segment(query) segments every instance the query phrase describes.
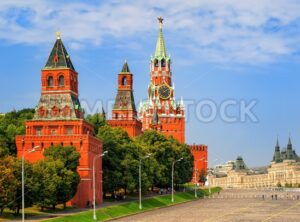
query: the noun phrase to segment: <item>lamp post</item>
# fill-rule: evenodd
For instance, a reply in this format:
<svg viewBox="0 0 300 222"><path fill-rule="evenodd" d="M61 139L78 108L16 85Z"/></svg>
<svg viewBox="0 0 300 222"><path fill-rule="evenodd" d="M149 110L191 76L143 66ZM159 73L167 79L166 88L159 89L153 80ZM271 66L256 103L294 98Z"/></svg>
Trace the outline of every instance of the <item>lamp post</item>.
<svg viewBox="0 0 300 222"><path fill-rule="evenodd" d="M173 161L172 166L172 199L171 200L173 204L174 202L174 167L176 162L179 162L183 160L183 158L179 158L181 159L175 160Z"/></svg>
<svg viewBox="0 0 300 222"><path fill-rule="evenodd" d="M25 185L24 176L25 172L23 171L25 171L24 167L25 157L27 155L36 151L36 148L39 148L39 146L36 146L34 147L25 155L25 152L23 147L22 160L22 175L21 173L22 180L21 178L22 182L22 222L26 221L25 220Z"/></svg>
<svg viewBox="0 0 300 222"><path fill-rule="evenodd" d="M107 151L105 151L101 154L97 154L99 155L94 156L93 161L93 219L96 220L97 220L96 211L96 195L95 180L95 162L97 158L102 157L109 152Z"/></svg>
<svg viewBox="0 0 300 222"><path fill-rule="evenodd" d="M146 159L150 157L152 155L150 154L149 154L145 156L141 158L140 157L139 164L139 209L142 209L142 203L141 188L141 167L142 159Z"/></svg>

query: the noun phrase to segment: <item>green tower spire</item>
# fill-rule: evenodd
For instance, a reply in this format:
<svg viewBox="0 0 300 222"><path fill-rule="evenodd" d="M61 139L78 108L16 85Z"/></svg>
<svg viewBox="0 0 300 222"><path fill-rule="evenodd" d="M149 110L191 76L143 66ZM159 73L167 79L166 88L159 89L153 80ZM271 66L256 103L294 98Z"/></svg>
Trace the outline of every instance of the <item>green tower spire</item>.
<svg viewBox="0 0 300 222"><path fill-rule="evenodd" d="M68 68L75 71L75 69L71 61L70 57L67 52L61 39L60 33L58 32L56 32L56 36L57 38L53 48L50 54L44 69L57 69Z"/></svg>
<svg viewBox="0 0 300 222"><path fill-rule="evenodd" d="M280 162L281 162L281 158L280 147L278 137L277 138L274 154L273 157L273 161L277 163Z"/></svg>
<svg viewBox="0 0 300 222"><path fill-rule="evenodd" d="M130 73L130 70L126 59L122 68L121 73Z"/></svg>
<svg viewBox="0 0 300 222"><path fill-rule="evenodd" d="M163 23L163 18L161 17L158 18L159 24L159 30L157 42L156 46L155 57L156 58L158 59L167 58L167 54L164 40L163 35L162 29Z"/></svg>

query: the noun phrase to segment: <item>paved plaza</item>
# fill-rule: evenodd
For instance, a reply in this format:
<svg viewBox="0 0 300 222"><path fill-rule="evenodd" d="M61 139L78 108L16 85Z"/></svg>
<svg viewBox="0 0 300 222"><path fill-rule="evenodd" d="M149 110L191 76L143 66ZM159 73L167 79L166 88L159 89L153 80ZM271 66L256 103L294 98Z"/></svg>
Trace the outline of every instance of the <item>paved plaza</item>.
<svg viewBox="0 0 300 222"><path fill-rule="evenodd" d="M246 221L244 222L260 221L265 222L269 221L280 222L300 222L300 202L299 198L300 192L269 191L263 190L236 190L232 189L222 191L219 195L217 194L212 198L199 200L179 205L156 210L116 220L114 221L123 222L175 222L179 221L196 222L221 222Z"/></svg>

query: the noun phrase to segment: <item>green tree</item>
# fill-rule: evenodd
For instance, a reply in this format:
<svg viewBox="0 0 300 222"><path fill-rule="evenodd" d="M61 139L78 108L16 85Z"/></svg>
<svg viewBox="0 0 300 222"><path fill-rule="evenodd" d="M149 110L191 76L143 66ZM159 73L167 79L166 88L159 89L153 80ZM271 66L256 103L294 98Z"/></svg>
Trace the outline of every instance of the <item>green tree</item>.
<svg viewBox="0 0 300 222"><path fill-rule="evenodd" d="M80 155L76 150L76 148L72 146L68 146L64 147L64 146L59 145L57 146L53 146L46 149L45 148L44 154L45 158L56 160L58 159L62 161L67 169L74 171L76 171L79 164Z"/></svg>
<svg viewBox="0 0 300 222"><path fill-rule="evenodd" d="M21 194L22 196L21 189L21 160L11 156L7 156L0 159L0 191L1 189L0 196L0 211L2 212L5 208L9 208L15 212L15 214L19 214L21 207L21 199L22 201ZM30 165L26 160L24 164L25 168L25 175L25 206L31 206L33 201L31 193L30 185L32 180L32 169L31 164Z"/></svg>
<svg viewBox="0 0 300 222"><path fill-rule="evenodd" d="M25 121L28 120L32 119L34 114L34 109L23 109L19 111L14 111L6 113L4 116L1 116L0 121L0 147L9 151L9 154L14 155L16 154L15 136L17 135L21 135L25 133Z"/></svg>
<svg viewBox="0 0 300 222"><path fill-rule="evenodd" d="M124 149L131 141L127 133L120 128L113 128L108 125L104 125L103 127L100 127L98 132L97 137L102 140L103 144L103 150L108 151L108 154L103 157L103 189L104 194L108 193L112 193L115 191L124 187L124 182L122 181L123 173L123 168L121 163L125 156L129 157L131 156L130 152L128 155L128 150Z"/></svg>
<svg viewBox="0 0 300 222"><path fill-rule="evenodd" d="M77 168L79 164L80 155L73 146L66 147L60 146L53 146L45 150L44 155L47 161L61 161L63 164L63 168L58 171L56 175L60 177L59 183L57 185L57 194L56 192L57 199L57 203L63 203L65 209L67 201L74 197L76 193L78 185L80 181L80 177L77 171Z"/></svg>
<svg viewBox="0 0 300 222"><path fill-rule="evenodd" d="M154 158L157 162L157 166L155 166L153 181L153 186L162 187L167 187L171 186L171 169L173 161L183 158L183 161L175 165L174 176L174 182L180 184L185 183L190 181L192 176L193 164L193 157L191 153L190 149L187 145L179 143L179 142L172 138L167 138L162 134L154 130L145 131L141 136L136 138L136 143L144 149L146 153L152 153Z"/></svg>
<svg viewBox="0 0 300 222"><path fill-rule="evenodd" d="M102 112L103 113L98 113L91 115L87 115L86 120L94 126L94 132L96 136L98 133L99 128L106 125L107 124L106 121L106 115L103 109Z"/></svg>
<svg viewBox="0 0 300 222"><path fill-rule="evenodd" d="M4 208L5 208L12 202L13 202L17 192L17 188L20 184L20 183L15 176L14 170L15 164L15 159L10 156L6 156L8 157L1 158L0 161L0 192L0 215L2 215Z"/></svg>
<svg viewBox="0 0 300 222"><path fill-rule="evenodd" d="M37 206L41 207L42 212L45 207L50 207L55 208L59 201L58 192L59 194L59 186L62 182L62 178L60 177L59 172L64 169L64 163L60 160L44 160L36 162L33 166L33 181L31 189L33 190L34 201Z"/></svg>

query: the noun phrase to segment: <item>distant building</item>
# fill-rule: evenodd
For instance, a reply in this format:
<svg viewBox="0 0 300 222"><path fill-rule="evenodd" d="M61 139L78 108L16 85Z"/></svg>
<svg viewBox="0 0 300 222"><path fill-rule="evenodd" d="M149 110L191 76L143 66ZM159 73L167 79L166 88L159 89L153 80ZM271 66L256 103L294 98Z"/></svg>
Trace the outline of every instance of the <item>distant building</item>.
<svg viewBox="0 0 300 222"><path fill-rule="evenodd" d="M292 147L291 139L289 137L287 148L280 151L279 142L276 143L274 155L272 160L271 165L266 168L262 168L252 169L247 168L242 158L238 157L234 162L230 161L232 168L218 167L211 172L208 176L208 181L211 186L219 186L225 188L256 188L273 187L277 187L289 185L294 186L300 186L300 161L298 156L295 151Z"/></svg>

